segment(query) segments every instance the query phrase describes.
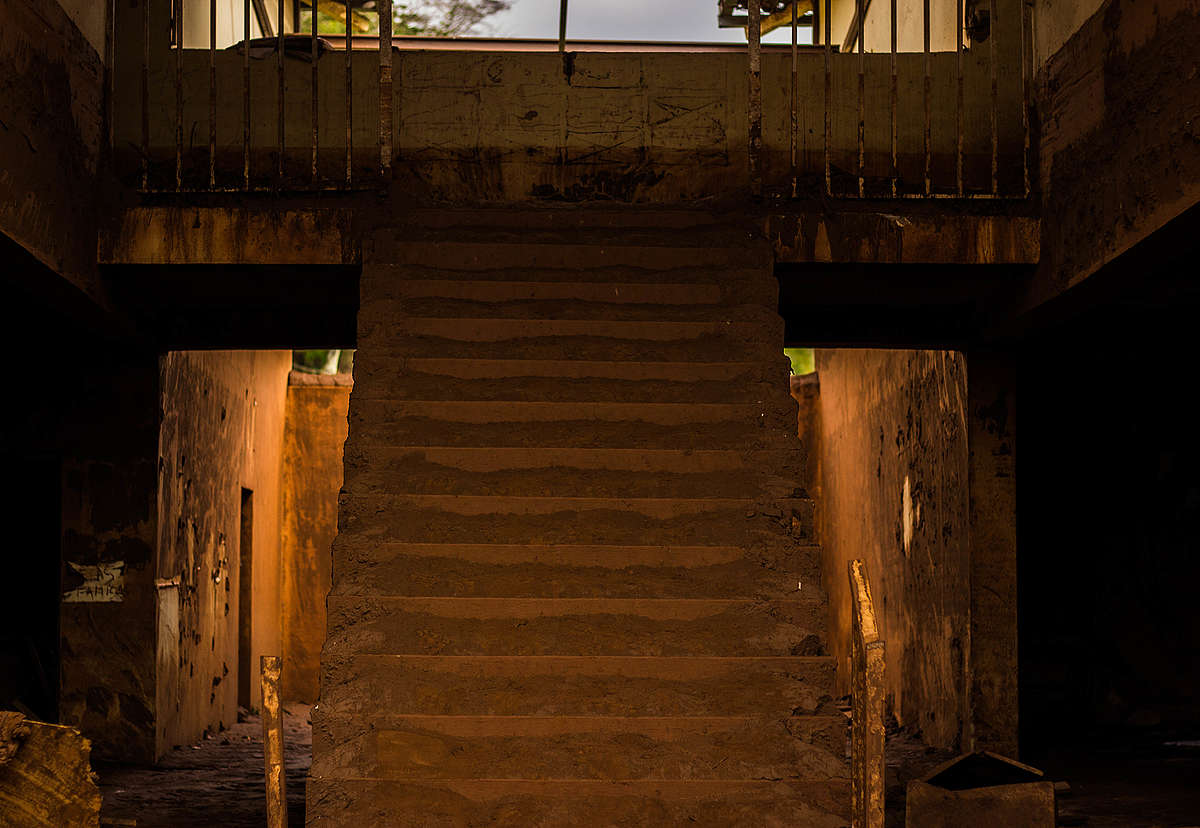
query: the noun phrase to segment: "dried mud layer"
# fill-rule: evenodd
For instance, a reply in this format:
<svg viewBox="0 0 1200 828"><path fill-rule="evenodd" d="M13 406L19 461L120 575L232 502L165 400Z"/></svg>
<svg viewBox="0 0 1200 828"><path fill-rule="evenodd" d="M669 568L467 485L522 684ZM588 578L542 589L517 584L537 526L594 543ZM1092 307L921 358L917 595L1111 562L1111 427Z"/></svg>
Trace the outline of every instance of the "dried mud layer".
<svg viewBox="0 0 1200 828"><path fill-rule="evenodd" d="M155 828L259 828L266 824L262 729L261 718L251 714L227 730L213 734L194 745L175 748L154 765L97 764L103 802L101 812L102 824L148 826ZM284 733L289 824L296 827L304 824L305 781L311 761L312 732L308 705L288 704L284 710Z"/></svg>

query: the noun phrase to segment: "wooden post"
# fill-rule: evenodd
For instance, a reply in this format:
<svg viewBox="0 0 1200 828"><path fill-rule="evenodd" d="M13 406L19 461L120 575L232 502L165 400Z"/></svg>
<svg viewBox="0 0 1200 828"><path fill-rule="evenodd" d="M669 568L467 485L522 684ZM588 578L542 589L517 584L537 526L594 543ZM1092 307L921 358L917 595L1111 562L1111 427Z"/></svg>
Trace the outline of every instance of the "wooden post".
<svg viewBox="0 0 1200 828"><path fill-rule="evenodd" d="M884 678L885 658L884 641L880 638L877 620L865 567L861 559L848 562L852 617L852 647L851 684L852 694L851 756L852 828L884 828L885 774Z"/></svg>
<svg viewBox="0 0 1200 828"><path fill-rule="evenodd" d="M287 828L286 776L284 764L284 753L282 723L282 711L279 691L281 674L281 656L261 656L262 717L264 741L264 763L266 787L267 828Z"/></svg>

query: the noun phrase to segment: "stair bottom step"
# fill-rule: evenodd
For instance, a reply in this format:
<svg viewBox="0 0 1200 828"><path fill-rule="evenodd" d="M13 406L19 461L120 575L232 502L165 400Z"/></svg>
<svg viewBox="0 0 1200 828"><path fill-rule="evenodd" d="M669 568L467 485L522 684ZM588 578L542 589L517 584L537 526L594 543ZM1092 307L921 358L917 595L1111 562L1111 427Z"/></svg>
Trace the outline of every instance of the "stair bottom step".
<svg viewBox="0 0 1200 828"><path fill-rule="evenodd" d="M419 783L356 778L312 776L307 786L307 813L309 826L513 826L703 825L708 826L805 826L809 828L842 828L849 824L850 784L844 779L816 782L793 782L773 780L631 781L544 780L451 780Z"/></svg>

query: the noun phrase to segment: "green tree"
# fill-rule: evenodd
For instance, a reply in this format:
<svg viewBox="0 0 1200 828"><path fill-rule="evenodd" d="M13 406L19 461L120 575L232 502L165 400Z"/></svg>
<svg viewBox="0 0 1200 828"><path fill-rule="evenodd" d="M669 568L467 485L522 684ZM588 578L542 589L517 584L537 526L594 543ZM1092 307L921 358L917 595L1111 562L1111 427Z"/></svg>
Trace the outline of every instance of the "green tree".
<svg viewBox="0 0 1200 828"><path fill-rule="evenodd" d="M487 17L511 7L512 0L421 0L417 2L393 3L393 35L421 35L439 37L452 37L464 35ZM346 30L346 3L338 0L316 0L318 33L327 34L343 34ZM378 33L378 12L355 0L351 0L350 27L352 34L369 36ZM301 19L302 30L311 32L311 11Z"/></svg>

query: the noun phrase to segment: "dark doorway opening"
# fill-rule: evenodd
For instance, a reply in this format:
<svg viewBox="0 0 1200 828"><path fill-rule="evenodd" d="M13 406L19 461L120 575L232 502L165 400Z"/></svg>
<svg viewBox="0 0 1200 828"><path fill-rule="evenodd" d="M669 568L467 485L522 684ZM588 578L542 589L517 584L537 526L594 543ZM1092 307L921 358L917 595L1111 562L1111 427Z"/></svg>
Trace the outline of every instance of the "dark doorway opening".
<svg viewBox="0 0 1200 828"><path fill-rule="evenodd" d="M257 675L252 662L253 540L253 491L243 488L241 494L239 547L238 616L238 706L247 709L251 709L252 687Z"/></svg>
<svg viewBox="0 0 1200 828"><path fill-rule="evenodd" d="M0 709L17 710L41 721L58 722L59 621L61 521L61 464L57 458L0 453L0 525L4 526L6 535L0 555L4 573L0 604Z"/></svg>

